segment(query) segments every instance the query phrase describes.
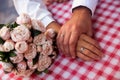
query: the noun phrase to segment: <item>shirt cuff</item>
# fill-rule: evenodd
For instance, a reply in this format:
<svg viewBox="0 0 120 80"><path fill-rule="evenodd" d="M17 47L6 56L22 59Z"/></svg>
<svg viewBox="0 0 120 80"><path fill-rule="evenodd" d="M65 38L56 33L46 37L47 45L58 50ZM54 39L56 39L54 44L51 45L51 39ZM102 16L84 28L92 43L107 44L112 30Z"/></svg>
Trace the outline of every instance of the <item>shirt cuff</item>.
<svg viewBox="0 0 120 80"><path fill-rule="evenodd" d="M73 0L72 9L73 9L79 6L84 6L90 9L92 13L93 16L98 0Z"/></svg>
<svg viewBox="0 0 120 80"><path fill-rule="evenodd" d="M47 15L49 16L46 16L40 20L43 24L45 28L46 26L47 28L48 24L49 24L55 20L50 16L52 15Z"/></svg>

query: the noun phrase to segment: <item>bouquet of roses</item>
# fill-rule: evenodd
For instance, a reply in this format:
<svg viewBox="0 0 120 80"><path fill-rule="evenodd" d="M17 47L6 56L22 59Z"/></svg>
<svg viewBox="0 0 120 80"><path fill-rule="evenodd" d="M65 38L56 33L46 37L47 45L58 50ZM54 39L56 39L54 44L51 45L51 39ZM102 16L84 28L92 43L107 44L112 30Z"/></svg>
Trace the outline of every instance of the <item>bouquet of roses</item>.
<svg viewBox="0 0 120 80"><path fill-rule="evenodd" d="M0 27L0 61L2 61L3 65L3 67L4 71L10 73L8 72L13 72L18 75L23 76L29 76L33 73L43 72L43 71L47 70L47 69L52 63L56 57L56 53L57 49L55 40L56 34L54 30L52 29L48 29L47 31L39 20L36 20L32 19L26 14L21 14L18 18L17 16L16 22L10 24L4 25L6 24L1 24Z"/></svg>

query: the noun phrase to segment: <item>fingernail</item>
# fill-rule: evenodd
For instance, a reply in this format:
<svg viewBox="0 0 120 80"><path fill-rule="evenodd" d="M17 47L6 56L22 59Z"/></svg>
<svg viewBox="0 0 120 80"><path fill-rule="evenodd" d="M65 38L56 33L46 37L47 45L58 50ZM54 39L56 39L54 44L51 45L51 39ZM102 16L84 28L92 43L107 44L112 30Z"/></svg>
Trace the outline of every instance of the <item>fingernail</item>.
<svg viewBox="0 0 120 80"><path fill-rule="evenodd" d="M102 58L96 58L96 60L100 60Z"/></svg>
<svg viewBox="0 0 120 80"><path fill-rule="evenodd" d="M72 59L75 59L75 56L72 56Z"/></svg>
<svg viewBox="0 0 120 80"><path fill-rule="evenodd" d="M70 57L70 55L65 55L68 57Z"/></svg>

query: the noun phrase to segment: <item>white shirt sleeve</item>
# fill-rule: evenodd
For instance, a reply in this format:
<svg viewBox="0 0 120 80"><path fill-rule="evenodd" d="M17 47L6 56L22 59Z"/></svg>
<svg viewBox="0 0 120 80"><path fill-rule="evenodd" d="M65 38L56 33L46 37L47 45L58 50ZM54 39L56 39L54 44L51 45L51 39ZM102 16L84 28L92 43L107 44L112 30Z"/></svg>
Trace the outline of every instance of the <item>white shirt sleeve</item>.
<svg viewBox="0 0 120 80"><path fill-rule="evenodd" d="M16 10L16 11L19 13L17 14L26 13L33 19L41 20L41 21L45 27L50 23L55 20L53 19L51 14L47 9L45 5L42 0L13 0Z"/></svg>
<svg viewBox="0 0 120 80"><path fill-rule="evenodd" d="M72 9L74 9L76 7L80 6L84 6L90 9L92 13L93 16L95 9L98 2L98 0L73 0Z"/></svg>

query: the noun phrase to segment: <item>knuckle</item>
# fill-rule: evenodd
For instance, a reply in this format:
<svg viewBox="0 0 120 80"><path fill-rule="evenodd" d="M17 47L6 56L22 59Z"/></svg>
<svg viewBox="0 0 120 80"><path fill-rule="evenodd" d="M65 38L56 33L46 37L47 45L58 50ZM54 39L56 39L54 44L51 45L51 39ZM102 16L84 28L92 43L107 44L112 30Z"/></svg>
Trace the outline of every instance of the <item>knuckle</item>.
<svg viewBox="0 0 120 80"><path fill-rule="evenodd" d="M92 60L88 57L86 56L85 55L82 59L86 61Z"/></svg>
<svg viewBox="0 0 120 80"><path fill-rule="evenodd" d="M82 59L86 61L88 61L92 59L86 58Z"/></svg>
<svg viewBox="0 0 120 80"><path fill-rule="evenodd" d="M74 41L70 41L69 44L70 45L74 45L76 43Z"/></svg>
<svg viewBox="0 0 120 80"><path fill-rule="evenodd" d="M95 47L92 45L90 45L90 49L93 50L94 50Z"/></svg>
<svg viewBox="0 0 120 80"><path fill-rule="evenodd" d="M89 50L85 50L84 54L87 55L91 54L90 53Z"/></svg>
<svg viewBox="0 0 120 80"><path fill-rule="evenodd" d="M66 46L69 44L67 42L63 42L63 45Z"/></svg>
<svg viewBox="0 0 120 80"><path fill-rule="evenodd" d="M81 59L85 61L87 61L91 59L86 56L81 56Z"/></svg>

